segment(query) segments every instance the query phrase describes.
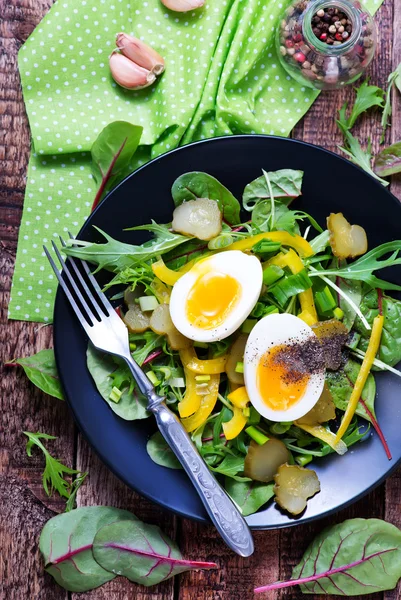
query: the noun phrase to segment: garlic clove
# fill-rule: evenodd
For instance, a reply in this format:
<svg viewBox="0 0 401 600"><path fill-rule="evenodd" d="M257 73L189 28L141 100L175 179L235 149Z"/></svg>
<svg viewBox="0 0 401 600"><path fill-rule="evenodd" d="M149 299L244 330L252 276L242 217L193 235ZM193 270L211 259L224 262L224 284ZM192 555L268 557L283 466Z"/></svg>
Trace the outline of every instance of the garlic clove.
<svg viewBox="0 0 401 600"><path fill-rule="evenodd" d="M152 48L139 39L131 36L125 33L118 33L116 40L116 45L123 55L141 67L147 69L156 75L159 75L163 73L165 66L164 59Z"/></svg>
<svg viewBox="0 0 401 600"><path fill-rule="evenodd" d="M147 69L140 66L121 54L114 52L109 59L109 64L112 77L119 85L127 89L141 89L150 86L156 79L156 75Z"/></svg>
<svg viewBox="0 0 401 600"><path fill-rule="evenodd" d="M172 11L181 12L185 12L199 8L203 6L206 0L161 0L162 4Z"/></svg>

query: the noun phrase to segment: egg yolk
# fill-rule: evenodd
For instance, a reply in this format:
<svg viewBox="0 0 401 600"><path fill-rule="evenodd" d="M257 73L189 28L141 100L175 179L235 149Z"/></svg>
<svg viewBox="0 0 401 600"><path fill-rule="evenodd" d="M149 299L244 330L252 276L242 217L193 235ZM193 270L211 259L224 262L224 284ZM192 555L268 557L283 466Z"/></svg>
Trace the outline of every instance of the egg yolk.
<svg viewBox="0 0 401 600"><path fill-rule="evenodd" d="M212 329L218 327L224 322L239 300L241 293L241 285L236 279L224 273L212 271L210 272L202 273L195 282L188 295L186 306L187 317L190 323L195 326L204 329Z"/></svg>
<svg viewBox="0 0 401 600"><path fill-rule="evenodd" d="M277 355L287 346L277 346L264 354L259 362L257 369L257 386L262 399L271 410L283 411L287 410L299 402L304 395L310 376L306 374L295 372L288 368L284 361L279 361Z"/></svg>

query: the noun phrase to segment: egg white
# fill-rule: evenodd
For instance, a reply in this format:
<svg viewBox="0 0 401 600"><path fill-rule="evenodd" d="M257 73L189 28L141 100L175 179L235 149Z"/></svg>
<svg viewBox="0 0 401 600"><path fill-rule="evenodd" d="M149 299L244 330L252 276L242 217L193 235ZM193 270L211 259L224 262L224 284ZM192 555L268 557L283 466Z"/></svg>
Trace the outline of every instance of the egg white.
<svg viewBox="0 0 401 600"><path fill-rule="evenodd" d="M258 300L260 295L263 281L263 271L260 261L254 256L248 255L240 251L228 250L214 255L199 262L187 273L179 279L173 288L170 300L170 314L175 327L186 337L195 341L204 342L212 342L219 341L227 337L237 330L250 314ZM239 299L223 323L215 328L211 329L205 329L192 325L187 317L186 306L188 295L201 273L214 271L228 275L235 279L240 284L241 288Z"/></svg>
<svg viewBox="0 0 401 600"><path fill-rule="evenodd" d="M282 345L289 345L295 342L303 342L315 335L312 329L298 317L288 314L272 314L265 317L259 321L252 330L247 341L244 356L244 378L248 395L253 406L263 417L276 422L287 422L297 420L309 412L316 404L323 390L325 378L325 370L311 374L303 396L296 404L283 411L273 410L263 401L257 385L257 369L260 361L265 353L275 347Z"/></svg>

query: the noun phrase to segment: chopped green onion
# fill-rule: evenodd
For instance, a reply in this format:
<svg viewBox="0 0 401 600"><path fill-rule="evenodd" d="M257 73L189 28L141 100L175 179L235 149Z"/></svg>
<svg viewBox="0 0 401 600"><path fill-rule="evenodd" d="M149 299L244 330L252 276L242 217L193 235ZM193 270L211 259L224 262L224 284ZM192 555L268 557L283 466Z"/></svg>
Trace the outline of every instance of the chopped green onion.
<svg viewBox="0 0 401 600"><path fill-rule="evenodd" d="M250 333L255 325L256 325L257 321L256 319L246 319L243 324L241 328L241 331L244 333Z"/></svg>
<svg viewBox="0 0 401 600"><path fill-rule="evenodd" d="M159 304L159 303L155 296L143 296L138 299L138 300L140 308L142 312L146 312L155 310Z"/></svg>
<svg viewBox="0 0 401 600"><path fill-rule="evenodd" d="M158 367L158 372L160 372L164 375L164 379L167 380L171 377L172 373L172 372L170 368L165 366Z"/></svg>
<svg viewBox="0 0 401 600"><path fill-rule="evenodd" d="M295 460L301 467L305 467L308 464L313 460L313 456L307 454L305 455L296 456Z"/></svg>
<svg viewBox="0 0 401 600"><path fill-rule="evenodd" d="M269 291L283 307L288 300L288 299L312 287L312 283L305 269L303 269L298 273L287 276L274 285Z"/></svg>
<svg viewBox="0 0 401 600"><path fill-rule="evenodd" d="M169 384L171 387L180 388L184 388L186 387L184 378L180 377L175 377L177 378L172 378L169 380Z"/></svg>
<svg viewBox="0 0 401 600"><path fill-rule="evenodd" d="M231 245L234 241L233 236L228 233L222 233L208 242L208 249L213 250L223 249L224 248Z"/></svg>
<svg viewBox="0 0 401 600"><path fill-rule="evenodd" d="M117 403L120 401L122 395L122 391L118 388L114 386L109 396L109 399L114 402Z"/></svg>
<svg viewBox="0 0 401 600"><path fill-rule="evenodd" d="M194 347L205 349L209 348L208 347L208 344L203 342L194 342Z"/></svg>
<svg viewBox="0 0 401 600"><path fill-rule="evenodd" d="M333 311L333 314L336 319L341 321L344 317L344 312L340 307L336 307Z"/></svg>
<svg viewBox="0 0 401 600"><path fill-rule="evenodd" d="M315 301L319 312L325 315L332 312L337 306L337 303L331 291L328 286L325 286L323 290L315 292Z"/></svg>
<svg viewBox="0 0 401 600"><path fill-rule="evenodd" d="M244 416L244 417L248 418L250 415L250 408L249 406L242 408L242 412Z"/></svg>
<svg viewBox="0 0 401 600"><path fill-rule="evenodd" d="M250 426L245 429L245 431L249 436L250 437L260 445L262 445L266 443L269 439L269 438L260 431L253 426Z"/></svg>
<svg viewBox="0 0 401 600"><path fill-rule="evenodd" d="M244 363L239 361L238 363L237 361L235 368L235 372L240 373L244 373Z"/></svg>
<svg viewBox="0 0 401 600"><path fill-rule="evenodd" d="M278 313L279 313L279 311L277 307L271 305L267 305L262 302L257 302L251 314L252 317L259 318L263 317L269 314Z"/></svg>
<svg viewBox="0 0 401 600"><path fill-rule="evenodd" d="M260 413L252 406L250 406L250 414L248 418L248 424L251 425L255 425L259 424L261 417Z"/></svg>
<svg viewBox="0 0 401 600"><path fill-rule="evenodd" d="M130 342L129 346L131 351L132 352L136 350L137 346L135 343L131 342Z"/></svg>
<svg viewBox="0 0 401 600"><path fill-rule="evenodd" d="M152 371L148 371L146 374L148 378L155 387L159 385L160 385L161 381L158 379L156 374Z"/></svg>
<svg viewBox="0 0 401 600"><path fill-rule="evenodd" d="M279 267L275 265L271 265L269 266L263 270L263 283L267 286L269 286L276 282L284 276L284 270Z"/></svg>
<svg viewBox="0 0 401 600"><path fill-rule="evenodd" d="M209 382L211 378L210 375L197 375L196 374L195 379L198 383Z"/></svg>
<svg viewBox="0 0 401 600"><path fill-rule="evenodd" d="M252 248L252 253L263 254L267 254L276 253L280 250L281 246L281 242L275 242L268 240L261 240L255 244Z"/></svg>
<svg viewBox="0 0 401 600"><path fill-rule="evenodd" d="M292 424L291 422L278 422L274 424L270 427L270 431L276 435L280 435L284 434L291 428Z"/></svg>

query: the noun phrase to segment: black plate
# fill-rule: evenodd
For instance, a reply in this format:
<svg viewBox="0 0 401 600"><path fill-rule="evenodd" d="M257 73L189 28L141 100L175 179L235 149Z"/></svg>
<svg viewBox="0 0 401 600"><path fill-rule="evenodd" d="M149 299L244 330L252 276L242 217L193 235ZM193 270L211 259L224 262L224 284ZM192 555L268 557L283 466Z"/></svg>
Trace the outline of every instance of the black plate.
<svg viewBox="0 0 401 600"><path fill-rule="evenodd" d="M295 202L296 207L309 212L323 225L328 212L343 212L351 222L361 224L368 233L371 248L383 242L401 238L401 207L398 201L379 183L349 162L321 148L288 139L259 136L234 136L195 143L168 153L137 170L114 190L86 222L78 237L89 241L101 241L100 236L91 225L97 225L114 237L126 242L140 243L147 239L145 232L123 232L124 228L149 222L152 218L161 223L170 222L173 206L170 191L173 181L184 172L195 170L204 171L216 177L240 199L245 185L260 175L261 169L272 170L291 168L305 170L303 196ZM145 421L127 422L117 417L100 397L86 368L85 355L87 340L64 296L59 289L54 314L56 360L67 399L81 430L101 458L117 476L144 496L186 517L204 521L207 517L200 501L183 472L164 468L153 463L146 453L146 441L155 428L152 417ZM401 424L400 379L388 373L379 373L377 377L377 414L394 459L388 461L377 436L372 433L367 441L356 445L344 457L332 456L319 460L313 465L319 476L322 492L309 501L305 514L295 520L279 511L272 501L266 508L246 519L251 526L257 528L274 528L287 526L321 517L357 500L385 479L401 460L400 428ZM391 268L385 275L391 280L401 282L401 272Z"/></svg>

